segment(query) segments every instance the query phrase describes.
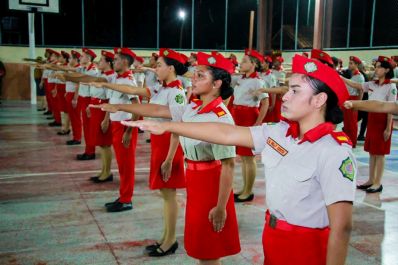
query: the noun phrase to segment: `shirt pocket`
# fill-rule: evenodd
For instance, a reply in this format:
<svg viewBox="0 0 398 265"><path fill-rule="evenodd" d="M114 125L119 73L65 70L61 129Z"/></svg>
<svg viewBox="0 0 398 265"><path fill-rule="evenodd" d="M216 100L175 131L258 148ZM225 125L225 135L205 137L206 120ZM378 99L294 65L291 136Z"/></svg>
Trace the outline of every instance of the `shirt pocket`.
<svg viewBox="0 0 398 265"><path fill-rule="evenodd" d="M315 168L310 166L298 165L292 165L287 171L288 182L289 184L287 185L289 189L294 195L298 200L303 199L309 196L311 191L311 187L313 183L313 179Z"/></svg>

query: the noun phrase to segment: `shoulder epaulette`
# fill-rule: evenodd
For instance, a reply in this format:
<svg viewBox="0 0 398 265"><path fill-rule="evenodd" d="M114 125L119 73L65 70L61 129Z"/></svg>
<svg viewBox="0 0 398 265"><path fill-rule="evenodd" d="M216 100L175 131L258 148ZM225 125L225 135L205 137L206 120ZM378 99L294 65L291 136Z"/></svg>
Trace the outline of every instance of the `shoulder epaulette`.
<svg viewBox="0 0 398 265"><path fill-rule="evenodd" d="M218 117L222 117L222 116L226 115L226 114L225 110L221 107L217 107L212 110Z"/></svg>
<svg viewBox="0 0 398 265"><path fill-rule="evenodd" d="M350 139L345 133L341 131L342 132L335 132L335 131L331 133L331 135L335 140L336 142L340 144L340 145L344 143L349 145L352 146L352 143Z"/></svg>

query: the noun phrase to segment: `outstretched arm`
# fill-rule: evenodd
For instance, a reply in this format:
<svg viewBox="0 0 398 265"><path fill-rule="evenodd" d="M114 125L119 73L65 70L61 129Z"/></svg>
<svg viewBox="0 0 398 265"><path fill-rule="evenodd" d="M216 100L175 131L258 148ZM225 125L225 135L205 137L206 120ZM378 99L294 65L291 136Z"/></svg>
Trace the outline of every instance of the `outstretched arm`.
<svg viewBox="0 0 398 265"><path fill-rule="evenodd" d="M355 89L359 90L363 90L362 85L362 83L356 82L346 78L342 77L341 77L342 79L346 84L347 85Z"/></svg>
<svg viewBox="0 0 398 265"><path fill-rule="evenodd" d="M101 104L99 105L90 105L91 108L99 108L105 111L109 112L114 113L118 111L122 111L135 114L137 116L151 117L171 119L171 114L168 106L161 105L155 104Z"/></svg>
<svg viewBox="0 0 398 265"><path fill-rule="evenodd" d="M61 80L64 79L64 81L68 81L76 83L82 82L86 83L93 82L107 82L107 80L106 79L102 77L98 77L86 75L81 73L62 73L64 74L60 74L59 76Z"/></svg>
<svg viewBox="0 0 398 265"><path fill-rule="evenodd" d="M254 148L254 144L249 127L243 127L222 123L211 122L207 123L197 122L165 122L143 121L130 122L126 121L122 123L128 126L138 127L142 130L146 130L156 134L162 134L166 131L168 131L179 135L212 143L224 145L241 146L243 147Z"/></svg>
<svg viewBox="0 0 398 265"><path fill-rule="evenodd" d="M134 95L145 97L150 97L150 93L148 89L140 87L136 87L128 85L117 84L101 82L95 82L95 81L88 84L97 87L103 87L120 92L125 94Z"/></svg>
<svg viewBox="0 0 398 265"><path fill-rule="evenodd" d="M355 100L351 101L346 101L343 106L347 109L354 109L369 112L389 113L390 114L398 114L398 104L395 102L380 101L374 100L369 100L365 101L359 100Z"/></svg>

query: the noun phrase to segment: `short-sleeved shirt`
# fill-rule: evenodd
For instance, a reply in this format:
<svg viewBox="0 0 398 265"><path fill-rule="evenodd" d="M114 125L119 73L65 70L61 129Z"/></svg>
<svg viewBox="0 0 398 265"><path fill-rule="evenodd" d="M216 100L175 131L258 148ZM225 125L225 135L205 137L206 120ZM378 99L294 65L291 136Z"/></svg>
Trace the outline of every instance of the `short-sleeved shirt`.
<svg viewBox="0 0 398 265"><path fill-rule="evenodd" d="M168 84L158 84L153 87L147 87L150 94L150 98L149 103L167 106L172 106L176 105L178 106L182 106L186 105L187 100L184 92L182 86L181 81L177 79L177 80L173 81ZM169 121L169 119L159 118L150 118L151 120L164 121Z"/></svg>
<svg viewBox="0 0 398 265"><path fill-rule="evenodd" d="M157 84L159 83L156 73L150 70L146 70L144 71L145 77L145 86L148 87L153 87Z"/></svg>
<svg viewBox="0 0 398 265"><path fill-rule="evenodd" d="M313 228L323 228L329 226L327 206L337 202L344 201L353 202L355 197L355 181L357 169L356 161L347 137L341 132L337 138L333 131L334 125L330 123L323 123L307 132L301 140L297 139L299 132L298 126L283 121L275 124L264 124L260 126L250 127L255 153L261 153L262 160L264 167L266 186L266 202L270 212L279 219L284 220L291 224Z"/></svg>
<svg viewBox="0 0 398 265"><path fill-rule="evenodd" d="M359 83L364 83L365 81L365 79L361 72L357 70L358 71L353 72L351 79L353 81ZM348 91L350 96L357 96L359 95L359 91L358 90L347 85Z"/></svg>
<svg viewBox="0 0 398 265"><path fill-rule="evenodd" d="M285 84L286 74L287 73L282 70L283 69L279 70L274 69L273 68L272 73L275 77L278 85L281 86Z"/></svg>
<svg viewBox="0 0 398 265"><path fill-rule="evenodd" d="M277 81L274 75L271 70L268 70L268 71L262 74L261 77L264 81L266 89L267 88L272 88L277 86Z"/></svg>
<svg viewBox="0 0 398 265"><path fill-rule="evenodd" d="M56 72L53 70L47 69L48 73L47 71L47 77L48 83L57 83L57 79L55 78L49 77L54 73Z"/></svg>
<svg viewBox="0 0 398 265"><path fill-rule="evenodd" d="M264 81L262 80L257 72L248 77L244 76L240 76L239 78L234 77L234 99L233 104L238 105L252 107L259 107L261 100L268 97L268 93L261 93L258 97L254 93L255 91L265 87Z"/></svg>
<svg viewBox="0 0 398 265"><path fill-rule="evenodd" d="M223 103L221 97L219 97L201 109L202 102L199 100L195 100L188 105L182 106L176 105L170 106L170 110L173 121L180 122L218 122L230 124L234 124L233 119L227 108ZM235 146L229 146L214 144L198 140L180 136L180 142L187 159L195 161L206 161L219 160L236 157Z"/></svg>
<svg viewBox="0 0 398 265"><path fill-rule="evenodd" d="M108 93L108 89L103 87L99 88L92 86L91 85L89 90L90 94L90 98L91 97L99 99L107 99ZM100 77L104 78L106 79L108 83L115 83L115 82L117 75L113 70L111 70L101 73Z"/></svg>
<svg viewBox="0 0 398 265"><path fill-rule="evenodd" d="M97 77L101 74L92 62L88 67L85 67L81 68L81 73L85 74L90 76ZM90 86L81 84L79 84L79 96L85 97L89 97L90 95Z"/></svg>
<svg viewBox="0 0 398 265"><path fill-rule="evenodd" d="M107 96L109 99L109 103L112 104L130 104L132 99L136 98L137 99L139 98L138 97L134 95L130 95L119 92L114 90L108 89ZM131 71L126 71L125 73L117 75L115 82L117 84L134 86L135 87L137 86L133 75ZM129 120L132 118L132 114L130 113L125 112L121 111L119 111L115 113L110 113L110 120L112 121L116 121Z"/></svg>
<svg viewBox="0 0 398 265"><path fill-rule="evenodd" d="M188 87L192 87L192 83L190 78L178 75L177 78L177 79L181 81L183 89L185 90L183 91L187 91Z"/></svg>
<svg viewBox="0 0 398 265"><path fill-rule="evenodd" d="M362 86L364 92L368 92L369 96L369 100L391 101L396 101L397 97L397 88L395 84L391 83L389 79L386 79L383 84L380 85L378 81L372 81L363 83Z"/></svg>
<svg viewBox="0 0 398 265"><path fill-rule="evenodd" d="M44 68L42 75L42 79L47 79L49 75L51 70L45 69Z"/></svg>
<svg viewBox="0 0 398 265"><path fill-rule="evenodd" d="M136 81L138 87L143 87L145 80L145 73L140 73L136 72L138 73L134 73L134 77Z"/></svg>
<svg viewBox="0 0 398 265"><path fill-rule="evenodd" d="M66 92L75 92L76 85L77 87L78 85L79 84L70 81L66 81ZM80 64L77 64L75 67L75 68L77 72L81 72L81 68Z"/></svg>

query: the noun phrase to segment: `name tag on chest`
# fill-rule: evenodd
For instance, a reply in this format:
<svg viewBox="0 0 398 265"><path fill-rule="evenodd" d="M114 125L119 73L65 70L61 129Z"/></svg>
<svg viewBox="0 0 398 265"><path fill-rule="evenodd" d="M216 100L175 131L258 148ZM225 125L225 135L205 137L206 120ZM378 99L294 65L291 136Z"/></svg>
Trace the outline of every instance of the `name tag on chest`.
<svg viewBox="0 0 398 265"><path fill-rule="evenodd" d="M277 152L281 155L284 156L289 152L273 139L270 136L267 140L267 144L270 146Z"/></svg>

